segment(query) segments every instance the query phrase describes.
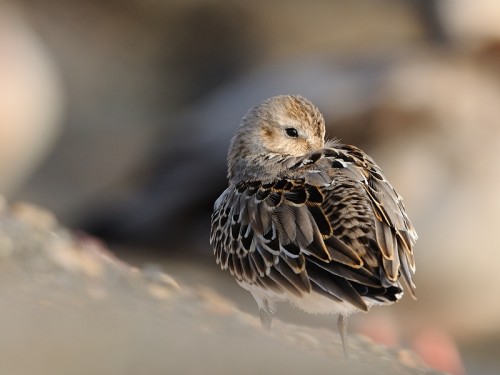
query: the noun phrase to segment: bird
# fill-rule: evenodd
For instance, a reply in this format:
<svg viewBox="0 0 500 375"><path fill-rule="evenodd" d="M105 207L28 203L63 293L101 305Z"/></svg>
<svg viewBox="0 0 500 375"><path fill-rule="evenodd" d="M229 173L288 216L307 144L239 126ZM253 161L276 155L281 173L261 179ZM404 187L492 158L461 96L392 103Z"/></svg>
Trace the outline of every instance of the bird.
<svg viewBox="0 0 500 375"><path fill-rule="evenodd" d="M233 276L239 285L251 293L258 305L262 326L269 330L279 302L288 302L307 313L338 314L337 324L345 357L349 356L347 337L347 316L357 312L367 312L372 306L394 303L401 299L405 291L415 298L415 262L413 249L417 239L417 234L407 215L402 199L371 157L355 146L343 144L337 139L325 141L325 120L317 107L307 99L299 95L279 95L265 100L248 111L239 124L228 150L228 186L216 200L211 218L210 242L218 265Z"/></svg>

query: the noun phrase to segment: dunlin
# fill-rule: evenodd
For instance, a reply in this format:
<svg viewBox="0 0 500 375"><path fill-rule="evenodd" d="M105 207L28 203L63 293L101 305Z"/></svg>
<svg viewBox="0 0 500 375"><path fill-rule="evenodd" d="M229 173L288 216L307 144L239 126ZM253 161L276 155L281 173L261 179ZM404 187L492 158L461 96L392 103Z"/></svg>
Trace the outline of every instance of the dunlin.
<svg viewBox="0 0 500 375"><path fill-rule="evenodd" d="M299 96L277 96L263 102L250 110L243 118L231 142L228 154L228 187L216 201L212 217L210 241L213 247L217 262L223 270L229 270L239 284L253 295L260 309L262 326L269 327L278 302L287 301L306 312L339 314L338 325L345 355L348 353L346 339L347 315L359 311L368 311L372 305L393 303L403 296L403 283L413 296L415 287L412 279L415 271L413 249L417 235L406 213L402 200L372 158L356 147L335 141L325 142L325 122L319 110L308 100Z"/></svg>

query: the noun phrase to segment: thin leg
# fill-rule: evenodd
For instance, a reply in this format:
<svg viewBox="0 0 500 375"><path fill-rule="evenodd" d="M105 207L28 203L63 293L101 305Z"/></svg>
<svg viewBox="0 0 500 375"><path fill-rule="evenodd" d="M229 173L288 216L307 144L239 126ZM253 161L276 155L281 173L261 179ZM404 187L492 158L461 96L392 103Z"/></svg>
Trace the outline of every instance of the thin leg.
<svg viewBox="0 0 500 375"><path fill-rule="evenodd" d="M260 320L263 328L268 329L266 330L271 330L272 318L273 318L272 314L261 308L260 311Z"/></svg>
<svg viewBox="0 0 500 375"><path fill-rule="evenodd" d="M341 338L345 359L348 360L349 358L349 354L347 340L347 326L348 326L347 322L347 318L344 314L340 314L338 318L337 325Z"/></svg>

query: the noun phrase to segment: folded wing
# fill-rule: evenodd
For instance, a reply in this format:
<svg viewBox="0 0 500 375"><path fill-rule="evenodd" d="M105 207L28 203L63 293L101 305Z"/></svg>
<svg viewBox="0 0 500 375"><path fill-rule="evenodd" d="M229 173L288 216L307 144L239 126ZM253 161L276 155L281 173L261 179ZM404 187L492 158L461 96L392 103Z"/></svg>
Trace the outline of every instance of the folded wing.
<svg viewBox="0 0 500 375"><path fill-rule="evenodd" d="M371 159L355 147L338 145L296 160L290 168L290 177L267 183L256 181L240 183L227 189L216 203L212 221L211 240L218 264L231 272L238 281L261 287L279 294L290 293L299 296L314 291L337 301L345 301L362 310L367 310L366 298L381 302L394 301L401 290L399 280L401 274L412 292L414 287L412 276L414 272L413 245L417 236L407 217L401 199Z"/></svg>

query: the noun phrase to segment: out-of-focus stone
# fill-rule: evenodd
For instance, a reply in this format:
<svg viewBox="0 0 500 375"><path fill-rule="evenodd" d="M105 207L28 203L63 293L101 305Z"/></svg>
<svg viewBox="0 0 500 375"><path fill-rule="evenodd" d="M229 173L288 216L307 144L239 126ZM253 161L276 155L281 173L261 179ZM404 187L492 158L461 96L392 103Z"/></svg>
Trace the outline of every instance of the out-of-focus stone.
<svg viewBox="0 0 500 375"><path fill-rule="evenodd" d="M422 360L415 355L415 353L405 349L401 349L403 350L399 350L398 354L400 361L406 365L407 366L413 368L417 368L423 366Z"/></svg>
<svg viewBox="0 0 500 375"><path fill-rule="evenodd" d="M2 0L0 16L0 133L0 191L4 193L11 192L22 184L46 156L52 147L61 127L61 117L63 105L62 91L58 72L54 62L39 38L12 7Z"/></svg>
<svg viewBox="0 0 500 375"><path fill-rule="evenodd" d="M34 227L38 229L49 230L57 225L57 220L53 213L48 210L29 204L25 202L16 202L10 206L10 210L13 216L14 216L26 223L28 223Z"/></svg>
<svg viewBox="0 0 500 375"><path fill-rule="evenodd" d="M439 14L442 20L444 26L455 42L461 44L466 47L476 49L483 48L489 44L493 43L497 45L500 43L500 2L493 0L477 0L473 1L463 0L443 0L437 2Z"/></svg>
<svg viewBox="0 0 500 375"><path fill-rule="evenodd" d="M197 292L202 299L206 302L205 306L208 311L213 314L220 315L227 315L232 314L236 311L236 307L234 303L223 297L210 288L204 287L198 287Z"/></svg>
<svg viewBox="0 0 500 375"><path fill-rule="evenodd" d="M439 329L427 329L418 333L414 345L416 352L423 356L426 359L427 365L431 366L436 369L458 375L464 375L466 371L465 370L460 357L458 349L452 339L444 332ZM413 353L409 353L410 355L414 355Z"/></svg>
<svg viewBox="0 0 500 375"><path fill-rule="evenodd" d="M180 287L176 280L171 276L164 273L159 265L153 264L149 264L141 269L142 275L147 279L153 283L159 285L178 291Z"/></svg>

